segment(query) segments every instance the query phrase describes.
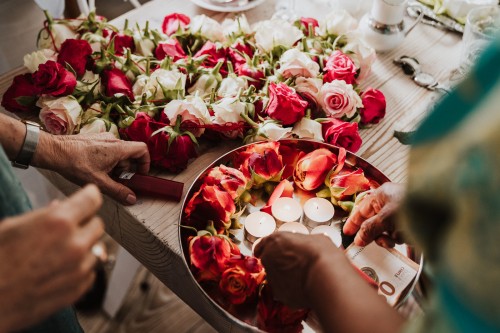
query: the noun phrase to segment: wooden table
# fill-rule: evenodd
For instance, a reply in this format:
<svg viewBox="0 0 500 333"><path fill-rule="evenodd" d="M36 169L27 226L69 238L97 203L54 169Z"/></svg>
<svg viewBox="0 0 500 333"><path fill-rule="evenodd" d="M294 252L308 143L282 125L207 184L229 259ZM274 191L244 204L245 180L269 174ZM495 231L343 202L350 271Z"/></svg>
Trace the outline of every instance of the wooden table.
<svg viewBox="0 0 500 333"><path fill-rule="evenodd" d="M371 75L363 86L377 88L384 92L387 100L387 115L381 123L369 129L360 130L364 142L358 154L383 172L394 182L404 182L406 178L408 147L402 145L393 136L393 131L413 129L431 105L440 98L440 94L418 86L396 66L392 62L394 58L404 55L417 57L424 71L431 73L441 82L446 82L452 71L458 64L462 36L445 32L426 25L419 25L409 35L401 46L392 52L380 55L373 67ZM162 200L143 199L139 198L138 204L126 208L107 197L100 213L106 222L106 230L109 234L182 299L220 332L238 332L247 330L234 322L216 309L203 295L192 280L183 261L178 235L178 226L181 204ZM155 0L112 21L112 23L121 28L126 18L130 22L143 24L148 19L153 26L158 27L166 14L176 11L190 15L205 14L220 21L231 14L217 13L203 10L186 0ZM160 176L185 182L185 194L196 177L203 169L222 154L238 145L235 141L215 147L210 147L182 173L178 175L159 173ZM272 17L276 0L267 0L264 4L245 13L251 23ZM320 18L326 13L325 4L314 1L296 1L299 13ZM41 170L44 175L67 195L73 192L78 188L53 172ZM22 68L0 76L0 94L4 92L10 84L14 75L24 72Z"/></svg>

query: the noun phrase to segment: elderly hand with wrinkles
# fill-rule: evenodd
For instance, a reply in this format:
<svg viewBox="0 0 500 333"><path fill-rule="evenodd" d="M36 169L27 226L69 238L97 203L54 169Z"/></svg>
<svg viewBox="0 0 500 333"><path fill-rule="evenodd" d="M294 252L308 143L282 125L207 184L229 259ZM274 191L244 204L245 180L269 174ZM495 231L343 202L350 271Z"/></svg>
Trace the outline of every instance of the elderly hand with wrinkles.
<svg viewBox="0 0 500 333"><path fill-rule="evenodd" d="M397 243L402 243L403 239L397 225L395 214L399 207L404 196L405 190L403 185L390 182L383 184L378 188L371 191L364 196L359 203L355 206L343 228L345 235L356 235L354 243L359 246L365 246L374 240L381 246L386 247L393 247Z"/></svg>

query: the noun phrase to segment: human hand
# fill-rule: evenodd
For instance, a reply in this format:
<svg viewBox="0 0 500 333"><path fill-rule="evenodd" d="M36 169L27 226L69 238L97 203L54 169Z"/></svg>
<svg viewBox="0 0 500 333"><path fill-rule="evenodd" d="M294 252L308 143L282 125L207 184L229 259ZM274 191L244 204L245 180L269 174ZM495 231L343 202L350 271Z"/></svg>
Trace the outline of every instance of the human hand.
<svg viewBox="0 0 500 333"><path fill-rule="evenodd" d="M138 173L147 174L150 167L150 157L146 144L139 142L117 140L111 133L91 135L54 136L44 132L40 137L40 141L32 163L35 166L54 170L69 180L79 185L94 183L105 193L124 204L135 205L136 195L129 188L111 179L111 173L118 174L122 171L128 171L135 167Z"/></svg>
<svg viewBox="0 0 500 333"><path fill-rule="evenodd" d="M375 240L380 246L387 247L394 247L395 243L403 243L401 234L397 229L395 218L395 214L404 196L404 185L388 182L383 184L378 188L365 195L358 204L356 204L345 224L342 231L347 235L353 235L357 232L353 243L359 246L365 246Z"/></svg>
<svg viewBox="0 0 500 333"><path fill-rule="evenodd" d="M314 292L309 289L311 277L315 277L315 271L317 264L321 262L326 255L329 260L333 260L350 265L344 255L333 243L329 238L322 235L305 235L286 232L277 232L261 240L255 249L255 256L261 259L266 271L268 281L272 289L276 299L284 303L293 307L311 307L309 296Z"/></svg>
<svg viewBox="0 0 500 333"><path fill-rule="evenodd" d="M103 233L103 225L101 219L95 215L102 203L102 197L96 186L89 185L62 202L54 202L47 207L15 217L4 219L0 224L0 311L2 319L0 323L0 332L18 330L34 325L58 310L75 302L94 282L94 268L97 259L91 252L92 247Z"/></svg>

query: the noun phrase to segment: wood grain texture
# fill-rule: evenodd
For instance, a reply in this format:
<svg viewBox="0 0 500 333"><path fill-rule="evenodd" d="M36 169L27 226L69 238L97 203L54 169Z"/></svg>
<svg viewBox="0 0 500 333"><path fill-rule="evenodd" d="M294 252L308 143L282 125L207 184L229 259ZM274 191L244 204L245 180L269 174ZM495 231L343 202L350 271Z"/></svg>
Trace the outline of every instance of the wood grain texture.
<svg viewBox="0 0 500 333"><path fill-rule="evenodd" d="M440 82L445 82L449 77L452 70L457 66L460 49L460 36L447 33L428 26L420 25L411 32L402 45L395 50L379 56L372 69L372 74L363 86L376 88L383 91L387 99L387 114L381 123L371 128L360 130L364 143L358 154L383 172L393 181L404 182L406 178L406 168L409 148L402 145L393 137L394 129L405 130L414 128L440 96L417 85L396 66L392 63L393 59L401 55L413 56L418 59L424 71L434 74ZM139 198L139 203L132 207L124 207L107 198L101 212L106 222L106 231L175 293L204 318L219 332L234 332L249 331L210 303L192 280L184 263L178 237L178 226L181 204L157 199ZM120 27L126 19L133 23L137 22L141 24L150 19L151 24L158 27L166 14L175 11L190 15L205 14L221 21L232 14L216 13L202 10L188 1L164 0L155 0L116 19L111 22ZM158 176L185 182L184 195L198 174L208 165L224 153L237 146L236 142L227 142L217 146L209 146L183 173L176 175L158 172ZM262 5L245 13L251 23L271 17L275 4L275 0L269 0ZM306 15L314 15L320 18L326 13L325 6L316 1L296 1L299 13ZM52 172L42 171L44 175L66 194L72 193L77 187ZM2 92L9 86L13 73L0 77L0 88Z"/></svg>

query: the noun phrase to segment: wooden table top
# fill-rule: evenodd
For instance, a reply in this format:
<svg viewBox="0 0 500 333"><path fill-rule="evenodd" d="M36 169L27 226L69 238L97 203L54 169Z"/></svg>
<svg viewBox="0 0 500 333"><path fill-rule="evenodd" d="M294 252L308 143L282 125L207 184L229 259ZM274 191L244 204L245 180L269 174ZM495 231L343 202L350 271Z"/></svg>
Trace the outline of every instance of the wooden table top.
<svg viewBox="0 0 500 333"><path fill-rule="evenodd" d="M423 71L434 74L439 82L447 82L453 69L457 67L461 44L461 36L421 24L419 24L407 37L402 45L393 51L378 55L370 76L362 86L380 89L385 94L387 101L387 115L380 124L360 131L363 144L358 154L384 173L394 182L404 182L406 178L408 147L401 144L393 136L394 130L409 130L414 128L432 105L441 97L440 93L430 91L418 86L393 63L393 59L405 54L419 59ZM106 197L101 213L106 223L106 230L109 234L182 299L220 332L238 332L248 330L229 319L208 301L192 280L183 261L178 235L178 224L182 204L168 201L139 198L138 203L131 207L125 207ZM203 10L189 1L163 0L155 0L112 21L117 27L121 27L127 18L131 24L137 22L142 25L147 19L154 27L159 27L165 15L172 12L179 12L192 16L203 13L220 21L233 14L219 13ZM228 142L218 146L207 148L185 171L178 175L156 172L161 177L172 179L185 183L184 196L199 173L222 154L238 146L238 142ZM296 1L297 11L301 15L321 18L327 11L323 0ZM250 23L270 18L274 11L276 0L267 0L261 5L245 13ZM74 192L78 188L53 172L39 170L53 183L66 194ZM21 68L0 76L0 95L4 92L11 83L14 76L25 71Z"/></svg>

